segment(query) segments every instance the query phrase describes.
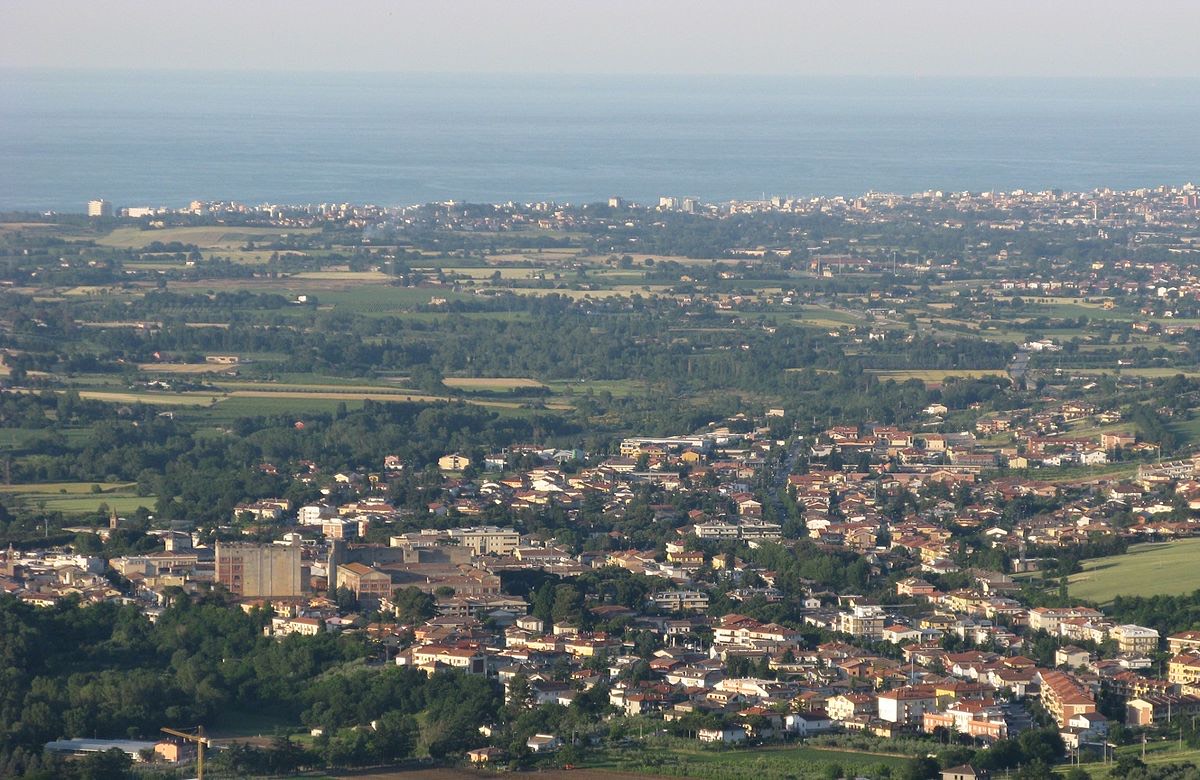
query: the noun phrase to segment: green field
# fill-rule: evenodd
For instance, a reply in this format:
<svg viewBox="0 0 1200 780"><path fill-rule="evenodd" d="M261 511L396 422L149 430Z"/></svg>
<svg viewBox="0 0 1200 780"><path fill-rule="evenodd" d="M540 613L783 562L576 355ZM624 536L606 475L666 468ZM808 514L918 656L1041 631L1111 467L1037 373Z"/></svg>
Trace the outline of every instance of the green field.
<svg viewBox="0 0 1200 780"><path fill-rule="evenodd" d="M924 369L902 370L872 370L867 371L882 381L893 380L900 383L913 379L917 379L929 384L941 383L950 378L960 378L1004 377L1007 372L1003 369Z"/></svg>
<svg viewBox="0 0 1200 780"><path fill-rule="evenodd" d="M1131 547L1127 554L1083 561L1083 572L1069 576L1069 592L1072 597L1103 603L1109 602L1117 595L1145 596L1189 593L1200 588L1200 537L1159 544L1142 544Z"/></svg>
<svg viewBox="0 0 1200 780"><path fill-rule="evenodd" d="M698 743L686 745L679 740L671 740L671 746L655 745L607 750L586 761L586 768L634 773L734 780L753 776L759 780L783 780L787 778L822 778L828 766L837 765L844 769L862 772L884 766L896 771L912 759L903 756L821 749L804 746L786 746L759 748L722 749L703 747Z"/></svg>
<svg viewBox="0 0 1200 780"><path fill-rule="evenodd" d="M1185 748L1181 751L1176 740L1167 740L1147 743L1144 762L1150 766L1172 763L1191 763L1200 766L1200 750ZM1112 776L1113 763L1092 762L1079 765L1090 775L1093 780L1107 780ZM1142 758L1142 747L1139 743L1121 747L1116 750L1116 754L1130 754ZM1063 770L1064 766L1057 769Z"/></svg>
<svg viewBox="0 0 1200 780"><path fill-rule="evenodd" d="M1099 368L1064 368L1063 371L1071 374L1088 375L1105 375L1126 376L1148 378L1167 378L1178 375L1193 378L1200 376L1200 370L1189 367Z"/></svg>
<svg viewBox="0 0 1200 780"><path fill-rule="evenodd" d="M152 510L156 501L156 496L136 496L134 483L59 482L16 485L0 485L0 491L13 496L21 505L51 512L61 512L65 515L80 515L95 514L102 504L122 514L130 513L142 506ZM101 492L92 492L97 484Z"/></svg>

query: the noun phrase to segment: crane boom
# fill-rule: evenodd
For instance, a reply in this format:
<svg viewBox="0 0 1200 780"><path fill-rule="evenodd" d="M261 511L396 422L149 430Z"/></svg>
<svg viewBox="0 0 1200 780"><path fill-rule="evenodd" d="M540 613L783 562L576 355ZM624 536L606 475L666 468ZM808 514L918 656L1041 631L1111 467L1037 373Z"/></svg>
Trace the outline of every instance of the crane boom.
<svg viewBox="0 0 1200 780"><path fill-rule="evenodd" d="M204 748L210 746L210 740L206 737L202 726L198 726L194 734L166 727L159 729L164 733L197 744L197 780L203 780L204 776Z"/></svg>

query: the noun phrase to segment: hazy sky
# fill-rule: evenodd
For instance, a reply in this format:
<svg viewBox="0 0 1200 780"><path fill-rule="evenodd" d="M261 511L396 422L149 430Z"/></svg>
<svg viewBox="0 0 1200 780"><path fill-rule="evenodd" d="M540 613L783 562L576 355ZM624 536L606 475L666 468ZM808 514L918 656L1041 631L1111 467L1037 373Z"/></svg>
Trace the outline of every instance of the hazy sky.
<svg viewBox="0 0 1200 780"><path fill-rule="evenodd" d="M930 76L1198 76L1193 38L1200 27L1200 3L1184 0L675 0L395 0L4 0L0 10L0 66L433 72L698 73L756 73Z"/></svg>

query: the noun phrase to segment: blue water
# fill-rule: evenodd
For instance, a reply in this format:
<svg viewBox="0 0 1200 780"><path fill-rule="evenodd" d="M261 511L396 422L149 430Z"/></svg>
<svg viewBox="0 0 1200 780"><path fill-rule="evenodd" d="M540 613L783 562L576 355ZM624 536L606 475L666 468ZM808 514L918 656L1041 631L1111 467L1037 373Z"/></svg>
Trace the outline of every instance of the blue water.
<svg viewBox="0 0 1200 780"><path fill-rule="evenodd" d="M286 203L346 201L396 205L446 199L591 201L615 195L646 201L667 193L719 200L775 194L856 194L868 191L1132 188L1200 179L1200 80L1126 81L968 80L505 76L69 72L0 70L0 207L81 211L86 200L100 196L120 205L183 205L193 198Z"/></svg>

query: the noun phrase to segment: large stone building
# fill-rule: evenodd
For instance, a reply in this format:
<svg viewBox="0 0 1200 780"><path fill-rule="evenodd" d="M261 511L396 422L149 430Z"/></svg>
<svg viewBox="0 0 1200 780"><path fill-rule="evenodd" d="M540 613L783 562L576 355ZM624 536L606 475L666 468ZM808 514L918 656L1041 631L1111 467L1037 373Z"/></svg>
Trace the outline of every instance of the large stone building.
<svg viewBox="0 0 1200 780"><path fill-rule="evenodd" d="M302 596L301 550L299 546L285 545L218 542L216 546L216 562L217 582L234 595L248 598Z"/></svg>

